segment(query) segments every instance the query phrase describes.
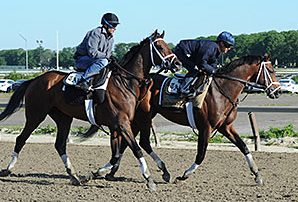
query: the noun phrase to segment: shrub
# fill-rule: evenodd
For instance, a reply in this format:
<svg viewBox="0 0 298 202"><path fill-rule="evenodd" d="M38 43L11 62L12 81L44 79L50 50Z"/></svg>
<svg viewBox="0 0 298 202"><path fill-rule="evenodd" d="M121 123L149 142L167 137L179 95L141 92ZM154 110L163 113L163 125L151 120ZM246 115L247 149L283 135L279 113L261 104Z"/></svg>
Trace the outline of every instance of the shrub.
<svg viewBox="0 0 298 202"><path fill-rule="evenodd" d="M298 137L298 132L294 131L294 126L291 124L288 125L282 128L270 127L270 129L266 131L262 130L260 132L260 137L263 138L269 139L272 138L282 138L287 136L288 137Z"/></svg>
<svg viewBox="0 0 298 202"><path fill-rule="evenodd" d="M4 76L4 79L11 79L15 81L17 80L24 79L31 79L36 77L40 75L41 74L43 73L36 73L26 74L18 73L14 71L12 73L11 71L8 75Z"/></svg>

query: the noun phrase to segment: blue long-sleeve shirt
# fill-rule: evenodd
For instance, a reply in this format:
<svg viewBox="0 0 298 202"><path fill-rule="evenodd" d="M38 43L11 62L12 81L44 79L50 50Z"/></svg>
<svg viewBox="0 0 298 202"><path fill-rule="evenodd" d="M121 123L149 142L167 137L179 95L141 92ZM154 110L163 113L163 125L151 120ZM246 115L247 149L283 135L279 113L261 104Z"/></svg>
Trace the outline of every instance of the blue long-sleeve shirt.
<svg viewBox="0 0 298 202"><path fill-rule="evenodd" d="M207 40L181 40L177 45L173 51L177 55L178 59L182 62L183 66L190 71L194 70L195 66L196 66L200 69L209 73L214 71L215 70L218 63L218 59L220 55L220 53L218 45L215 41Z"/></svg>
<svg viewBox="0 0 298 202"><path fill-rule="evenodd" d="M75 56L86 56L86 55L92 58L108 58L111 56L113 43L114 43L113 35L109 35L103 27L98 27L88 32L87 33L83 40L77 47L75 54Z"/></svg>

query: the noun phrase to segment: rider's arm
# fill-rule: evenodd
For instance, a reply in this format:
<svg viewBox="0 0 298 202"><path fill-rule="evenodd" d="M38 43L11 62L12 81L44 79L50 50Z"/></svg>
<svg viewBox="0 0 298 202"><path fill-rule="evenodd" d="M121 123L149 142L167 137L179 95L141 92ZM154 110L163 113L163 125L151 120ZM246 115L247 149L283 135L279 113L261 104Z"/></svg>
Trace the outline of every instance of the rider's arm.
<svg viewBox="0 0 298 202"><path fill-rule="evenodd" d="M203 71L204 71L208 74L214 74L216 70L217 62L217 54L216 50L210 49L208 49L204 54L202 57L201 66Z"/></svg>

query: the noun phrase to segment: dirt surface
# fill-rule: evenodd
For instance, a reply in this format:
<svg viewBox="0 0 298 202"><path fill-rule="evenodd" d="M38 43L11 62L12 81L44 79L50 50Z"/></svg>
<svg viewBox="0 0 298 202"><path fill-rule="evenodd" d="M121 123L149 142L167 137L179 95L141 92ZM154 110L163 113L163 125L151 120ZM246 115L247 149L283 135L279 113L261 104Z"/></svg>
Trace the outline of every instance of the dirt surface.
<svg viewBox="0 0 298 202"><path fill-rule="evenodd" d="M196 143L185 143L162 142L162 148L156 148L157 152L165 162L172 176L171 183L166 183L162 180L161 173L149 156L145 155L149 167L157 186L157 191L153 193L149 192L141 175L137 161L133 156L130 150L126 151L119 171L117 175L117 181L108 181L104 179L92 181L82 186L74 186L69 184L69 180L64 168L63 164L54 148L54 137L48 136L31 136L21 153L12 175L8 177L0 177L0 201L128 201L298 201L298 156L297 149L276 147L262 147L260 152L253 152L254 157L261 171L265 186L257 186L247 166L243 156L236 148L228 144L224 146L210 145L204 162L192 177L183 182L174 183L175 178L182 175L185 170L193 163L196 153ZM97 139L80 145L74 144L68 144L68 154L79 175L84 175L90 171L94 171L108 161L110 154L110 150L108 138L101 140ZM266 129L272 126L284 126L291 123L297 128L298 124L297 114L291 113L256 113L259 129ZM271 100L262 95L250 95L240 106L297 106L298 100L298 95L283 95L279 100ZM16 136L0 134L0 169L5 168L10 160L10 155L13 149ZM172 123L159 116L154 119L157 132L176 131L174 132L190 131L189 127L182 127ZM252 134L246 113L239 113L235 126L240 133ZM25 121L23 109L5 121L1 122L1 126L10 125L23 125ZM89 126L85 122L75 120L74 125L80 125ZM54 123L49 119L45 119L44 125ZM0 102L5 103L7 99L0 96ZM253 145L249 145L252 151Z"/></svg>
<svg viewBox="0 0 298 202"><path fill-rule="evenodd" d="M262 173L264 183L263 187L256 185L243 157L239 152L209 150L201 167L187 181L174 183L174 178L181 175L184 171L193 161L196 151L192 149L155 149L165 161L172 176L172 183L166 183L162 180L161 175L152 160L146 155L147 162L157 186L157 191L152 193L148 191L143 178L140 173L137 162L130 151L126 151L119 171L116 176L118 181L108 181L104 179L94 180L83 186L74 186L70 184L63 165L54 148L53 144L26 144L11 177L0 177L0 201L298 201L298 153L252 153ZM68 149L71 160L79 175L85 175L88 171L93 171L106 162L110 153L110 148L106 146L81 146L69 144ZM13 143L1 142L0 146L1 150L0 161L1 168L5 167L10 159L10 154L13 148Z"/></svg>

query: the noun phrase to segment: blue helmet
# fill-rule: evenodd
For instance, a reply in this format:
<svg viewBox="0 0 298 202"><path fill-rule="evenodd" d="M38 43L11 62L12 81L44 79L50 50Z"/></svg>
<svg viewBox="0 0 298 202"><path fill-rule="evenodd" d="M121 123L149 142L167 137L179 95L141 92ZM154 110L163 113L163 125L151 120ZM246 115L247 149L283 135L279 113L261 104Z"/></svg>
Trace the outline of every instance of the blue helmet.
<svg viewBox="0 0 298 202"><path fill-rule="evenodd" d="M228 32L224 31L220 33L217 38L217 41L223 41L230 45L230 46L234 46L235 44L235 40L232 34Z"/></svg>

